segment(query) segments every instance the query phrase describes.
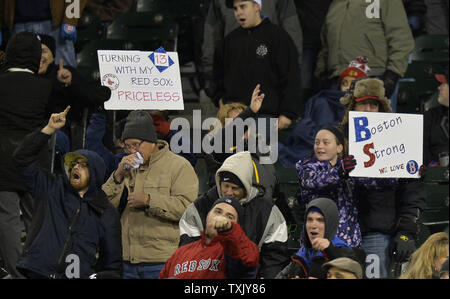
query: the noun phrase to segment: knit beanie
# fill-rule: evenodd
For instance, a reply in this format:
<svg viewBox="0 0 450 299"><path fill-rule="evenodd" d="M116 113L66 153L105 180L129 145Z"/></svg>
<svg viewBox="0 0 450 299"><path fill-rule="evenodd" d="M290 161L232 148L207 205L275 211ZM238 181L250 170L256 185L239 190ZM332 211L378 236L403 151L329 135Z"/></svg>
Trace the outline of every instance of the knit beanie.
<svg viewBox="0 0 450 299"><path fill-rule="evenodd" d="M53 55L54 57L56 54L56 44L55 40L52 36L45 34L38 34L39 39L40 37L41 43L42 44L43 44L49 48Z"/></svg>
<svg viewBox="0 0 450 299"><path fill-rule="evenodd" d="M226 203L232 206L236 211L238 216L238 221L236 222L239 222L241 216L242 217L244 214L244 210L242 206L239 201L235 197L231 196L225 196L227 197L220 198L214 202L211 208L211 211L217 204L222 203Z"/></svg>
<svg viewBox="0 0 450 299"><path fill-rule="evenodd" d="M226 0L226 6L229 8L233 8L234 2L234 0ZM262 8L262 0L242 0L245 1L252 1L258 4L261 10Z"/></svg>
<svg viewBox="0 0 450 299"><path fill-rule="evenodd" d="M358 56L355 60L351 61L348 67L341 74L338 81L340 85L344 77L348 76L356 78L356 79L364 77L367 77L370 71L370 69L368 65L368 58L364 56Z"/></svg>
<svg viewBox="0 0 450 299"><path fill-rule="evenodd" d="M153 120L149 113L142 110L133 111L127 116L126 121L122 135L122 141L133 138L134 139L138 139L149 142L153 143L157 143L157 135L153 124Z"/></svg>
<svg viewBox="0 0 450 299"><path fill-rule="evenodd" d="M240 187L245 189L245 187L241 180L233 173L228 171L223 171L219 173L220 182L227 182L232 183Z"/></svg>

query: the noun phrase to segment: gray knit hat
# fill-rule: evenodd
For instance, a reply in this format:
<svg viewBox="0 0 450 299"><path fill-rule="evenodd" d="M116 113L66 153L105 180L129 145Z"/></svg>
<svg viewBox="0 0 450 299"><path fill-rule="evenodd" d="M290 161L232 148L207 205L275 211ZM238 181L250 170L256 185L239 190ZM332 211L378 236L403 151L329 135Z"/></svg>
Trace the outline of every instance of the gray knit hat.
<svg viewBox="0 0 450 299"><path fill-rule="evenodd" d="M149 113L147 111L140 110L136 111L133 111L127 116L126 121L122 135L122 140L124 141L127 139L134 138L153 143L157 143L157 135L154 127L153 120Z"/></svg>

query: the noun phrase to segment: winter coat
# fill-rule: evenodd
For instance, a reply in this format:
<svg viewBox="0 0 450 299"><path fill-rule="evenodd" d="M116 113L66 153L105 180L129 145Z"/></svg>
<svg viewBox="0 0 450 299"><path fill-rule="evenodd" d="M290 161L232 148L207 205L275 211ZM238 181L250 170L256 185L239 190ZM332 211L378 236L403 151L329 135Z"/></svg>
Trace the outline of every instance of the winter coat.
<svg viewBox="0 0 450 299"><path fill-rule="evenodd" d="M235 18L233 10L226 7L224 0L211 0L208 12L205 20L202 51L202 65L207 76L212 77L214 52L216 48L222 41L223 37L239 27L239 25ZM297 15L295 6L292 0L262 0L262 15L270 19L272 23L281 27L289 34L294 43L298 53L298 63L301 64L303 47L303 32Z"/></svg>
<svg viewBox="0 0 450 299"><path fill-rule="evenodd" d="M326 271L321 266L328 261L340 257L353 257L357 259L358 255L344 242L336 235L339 219L337 208L326 198L322 198L306 206L305 213L302 237L302 245L295 255L291 256L291 263L282 270L275 278L282 279L294 278L298 276L302 278L314 277L323 279L327 277ZM330 245L323 251L318 251L313 248L307 233L306 228L307 215L312 207L318 208L322 213L325 220L325 229L324 238L330 241Z"/></svg>
<svg viewBox="0 0 450 299"><path fill-rule="evenodd" d="M188 244L177 249L170 259L169 259L160 273L159 278L200 279L247 279L255 278L257 267L259 263L259 254L257 245L249 240L238 223L233 223L232 228L226 232L221 232L208 244L205 243L205 233L203 232L200 240Z"/></svg>
<svg viewBox="0 0 450 299"><path fill-rule="evenodd" d="M421 211L425 210L426 202L426 195L424 187L424 183L416 179L411 179L407 180L399 180L394 189L390 188L381 188L381 190L369 191L363 186L358 186L355 190L355 196L358 200L359 204L359 221L362 235L375 232L393 236L398 233L406 235L413 239L417 237L419 230L417 222Z"/></svg>
<svg viewBox="0 0 450 299"><path fill-rule="evenodd" d="M0 191L6 191L17 192L26 190L18 176L17 171L12 162L12 155L15 149L27 134L44 125L48 119L46 113L49 98L51 90L51 81L40 78L35 75L38 71L41 57L41 48L40 43L35 34L29 33L22 33L11 38L8 44L6 54L6 62L0 74L0 135L2 139L0 143ZM44 157L48 154L48 150L42 149L41 161L45 164L49 164L49 159Z"/></svg>
<svg viewBox="0 0 450 299"><path fill-rule="evenodd" d="M251 157L249 152L240 152L227 159L222 166L216 173L216 186L201 196L192 204L187 208L180 222L180 246L184 245L197 240L201 237L201 232L205 230L206 224L206 216L215 201L221 196L219 174L223 171L229 171L236 175L244 185L247 195L243 198L240 201L244 209L244 217L240 220L240 224L245 232L249 239L257 244L260 252L260 265L258 277L268 278L272 278L288 263L287 244L287 228L285 219L277 206L275 206L273 200L265 199L263 189L252 183L253 169Z"/></svg>
<svg viewBox="0 0 450 299"><path fill-rule="evenodd" d="M127 204L121 216L122 228L123 252L123 259L133 264L140 263L165 263L177 248L179 241L179 230L178 223L187 206L193 202L198 194L198 178L193 168L186 159L170 152L168 143L159 139L157 145L160 150L152 154L148 163L131 172L131 177L125 177L120 183L115 181L113 172L102 188L114 206L118 207L121 202L126 202L129 193L138 192L150 195L150 208L130 208Z"/></svg>
<svg viewBox="0 0 450 299"><path fill-rule="evenodd" d="M315 158L297 161L296 167L299 178L301 194L300 202L305 205L315 198L324 197L332 199L337 205L339 212L339 226L337 236L349 246L354 247L360 247L362 238L358 220L358 204L357 199L354 195L354 190L357 185L362 185L370 190L377 190L392 188L397 184L397 180L393 179L358 178L352 177L343 180L339 175L339 168L343 160L339 158L335 166L333 166L327 161L320 161Z"/></svg>
<svg viewBox="0 0 450 299"><path fill-rule="evenodd" d="M376 2L362 0L334 0L331 4L321 34L322 48L319 54L315 74L318 78L325 75L329 78L339 77L342 72L355 57L362 55L366 56L369 60L372 76L382 76L387 69L401 76L405 74L408 64L408 57L414 47L414 41L403 5L402 0L380 0ZM375 3L380 3L379 11L373 7Z"/></svg>
<svg viewBox="0 0 450 299"><path fill-rule="evenodd" d="M266 94L259 113L263 115L270 115L276 117L283 115L293 120L297 117L300 105L300 71L297 51L290 37L284 30L273 24L266 17L258 26L248 29L240 27L229 34L224 38L223 44L217 47L214 60L214 81L216 85L213 99L217 104L221 98L224 104L231 102L241 102L249 107L253 91L257 84L261 84L261 93Z"/></svg>
<svg viewBox="0 0 450 299"><path fill-rule="evenodd" d="M343 118L345 107L338 100L346 93L336 90L322 90L307 101L303 117L290 133L284 143L279 143L279 160L282 165L287 168L293 168L298 160L302 160L310 156L314 146L315 137L318 131L326 125L337 125Z"/></svg>
<svg viewBox="0 0 450 299"><path fill-rule="evenodd" d="M126 153L122 153L114 154L103 144L103 138L106 132L106 125L107 120L105 114L95 113L90 117L89 124L86 131L86 149L96 152L102 158L104 162L106 167L106 171L104 181L106 181L110 176L117 168L123 157L127 155Z"/></svg>
<svg viewBox="0 0 450 299"><path fill-rule="evenodd" d="M66 173L56 176L50 174L39 167L37 160L37 156L41 148L48 143L50 135L36 131L26 137L14 153L14 161L24 183L37 203L36 211L32 221L31 230L28 234L24 250L17 264L17 268L27 277L30 273L49 278L66 278L67 273L72 273L66 270L74 269L73 274L79 273L79 278L86 278L95 273L109 272L116 277L122 277L122 252L121 229L118 212L108 201L104 192L100 189L103 181L105 168L102 159L95 153L85 150L78 150L77 153L82 155L88 159L90 179L89 189L82 198L69 182L69 168L65 167ZM75 268L79 264L79 269Z"/></svg>
<svg viewBox="0 0 450 299"><path fill-rule="evenodd" d="M303 48L309 48L320 49L321 45L320 37L320 33L327 14L328 8L333 0L317 0L313 1L307 0L294 0L301 25L303 33Z"/></svg>
<svg viewBox="0 0 450 299"><path fill-rule="evenodd" d="M442 105L437 106L439 107L432 108L424 113L424 130L423 153L424 165L427 165L431 162L439 162L439 153L445 152L449 153L449 108Z"/></svg>
<svg viewBox="0 0 450 299"><path fill-rule="evenodd" d="M66 15L66 11L68 7L72 5L73 1L68 2L59 0L50 0L50 9L52 18L52 22L53 26L57 27L64 23L76 26L78 23L79 17L70 18ZM0 28L5 27L9 28L11 30L13 29L15 12L15 8L16 0L4 0L0 2ZM79 10L81 16L88 0L79 0L80 5Z"/></svg>

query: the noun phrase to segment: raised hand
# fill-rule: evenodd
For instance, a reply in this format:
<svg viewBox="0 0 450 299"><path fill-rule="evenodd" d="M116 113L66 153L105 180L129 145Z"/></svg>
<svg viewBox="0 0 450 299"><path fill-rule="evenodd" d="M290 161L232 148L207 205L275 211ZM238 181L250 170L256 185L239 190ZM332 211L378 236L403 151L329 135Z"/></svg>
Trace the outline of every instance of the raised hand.
<svg viewBox="0 0 450 299"><path fill-rule="evenodd" d="M70 109L70 106L67 106L67 107L63 112L59 113L55 113L51 115L48 124L41 131L41 132L46 134L51 135L55 132L65 126L66 121L66 117Z"/></svg>
<svg viewBox="0 0 450 299"><path fill-rule="evenodd" d="M59 68L57 74L57 80L67 86L71 84L72 78L72 74L68 69L64 68L62 59L60 59L59 64Z"/></svg>
<svg viewBox="0 0 450 299"><path fill-rule="evenodd" d="M278 119L278 125L277 123L278 129L279 130L283 130L287 128L291 125L292 121L293 120L291 120L285 116L284 115L280 115Z"/></svg>
<svg viewBox="0 0 450 299"><path fill-rule="evenodd" d="M258 84L255 88L253 92L251 101L250 105L250 109L255 113L258 113L262 105L263 100L265 96L265 94L261 94L260 96L260 84Z"/></svg>

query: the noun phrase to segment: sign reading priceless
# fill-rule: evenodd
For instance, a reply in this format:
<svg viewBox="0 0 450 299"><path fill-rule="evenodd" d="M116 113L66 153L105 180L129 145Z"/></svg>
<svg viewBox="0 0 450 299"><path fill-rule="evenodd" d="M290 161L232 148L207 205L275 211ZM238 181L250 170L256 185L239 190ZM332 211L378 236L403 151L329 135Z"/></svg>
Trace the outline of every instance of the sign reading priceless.
<svg viewBox="0 0 450 299"><path fill-rule="evenodd" d="M104 105L106 110L183 110L184 106L178 55L176 52L166 52L162 47L153 52L132 51L98 50L98 56L101 84L107 86L111 89L111 97Z"/></svg>

